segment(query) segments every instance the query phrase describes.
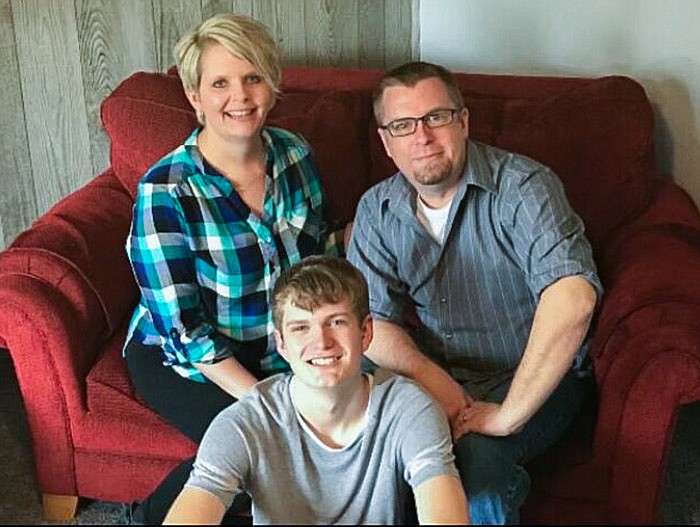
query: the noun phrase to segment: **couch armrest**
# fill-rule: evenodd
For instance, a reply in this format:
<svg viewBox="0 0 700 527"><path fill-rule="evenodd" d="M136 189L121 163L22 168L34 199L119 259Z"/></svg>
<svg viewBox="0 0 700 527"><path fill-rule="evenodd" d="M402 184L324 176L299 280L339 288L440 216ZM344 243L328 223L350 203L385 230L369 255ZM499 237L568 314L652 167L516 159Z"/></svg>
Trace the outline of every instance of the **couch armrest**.
<svg viewBox="0 0 700 527"><path fill-rule="evenodd" d="M599 393L599 410L594 439L594 464L604 480L596 492L607 495L611 521L632 522L655 519L667 459L679 406L700 398L700 246L700 230L687 224L656 224L631 231L611 247L605 259L604 280L607 290L594 332L591 352Z"/></svg>
<svg viewBox="0 0 700 527"><path fill-rule="evenodd" d="M131 199L111 173L106 172L60 202L20 235L0 256L0 341L10 352L24 400L36 457L39 481L42 491L57 494L75 494L71 429L87 412L85 379L108 338L130 313L136 301L137 289L131 274L124 247L131 215Z"/></svg>

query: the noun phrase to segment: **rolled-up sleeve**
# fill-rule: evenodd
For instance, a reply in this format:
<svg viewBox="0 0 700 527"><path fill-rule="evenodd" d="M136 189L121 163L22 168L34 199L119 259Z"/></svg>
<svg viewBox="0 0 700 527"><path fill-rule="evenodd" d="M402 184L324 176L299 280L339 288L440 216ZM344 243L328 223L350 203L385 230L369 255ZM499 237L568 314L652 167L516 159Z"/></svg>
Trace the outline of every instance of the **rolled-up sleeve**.
<svg viewBox="0 0 700 527"><path fill-rule="evenodd" d="M585 230L583 222L569 204L561 182L555 174L543 168L512 184L504 196L505 204L502 208L502 224L510 237L516 254L525 273L531 291L537 298L545 288L561 278L573 275L583 276L595 289L600 299L603 289L597 274L590 244L585 236Z"/></svg>
<svg viewBox="0 0 700 527"><path fill-rule="evenodd" d="M162 344L169 363L212 363L234 354L226 340L206 321L201 304L200 291L196 276L194 257L183 229L183 221L176 202L164 185L140 184L135 206L131 232L127 242L127 250L133 272L144 302L155 327L162 340Z"/></svg>

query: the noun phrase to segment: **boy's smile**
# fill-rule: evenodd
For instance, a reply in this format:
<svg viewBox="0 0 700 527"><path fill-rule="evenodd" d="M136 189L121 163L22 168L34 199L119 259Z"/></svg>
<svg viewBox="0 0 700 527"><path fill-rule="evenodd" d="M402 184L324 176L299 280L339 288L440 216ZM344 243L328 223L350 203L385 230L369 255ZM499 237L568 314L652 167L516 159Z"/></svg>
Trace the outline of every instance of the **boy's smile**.
<svg viewBox="0 0 700 527"><path fill-rule="evenodd" d="M311 311L301 308L288 299L285 305L281 333L278 329L275 333L279 353L288 361L299 381L311 387L336 387L361 376L361 359L371 340L372 334L372 323L369 317L360 323L353 311L350 303L346 300L333 304L322 305Z"/></svg>

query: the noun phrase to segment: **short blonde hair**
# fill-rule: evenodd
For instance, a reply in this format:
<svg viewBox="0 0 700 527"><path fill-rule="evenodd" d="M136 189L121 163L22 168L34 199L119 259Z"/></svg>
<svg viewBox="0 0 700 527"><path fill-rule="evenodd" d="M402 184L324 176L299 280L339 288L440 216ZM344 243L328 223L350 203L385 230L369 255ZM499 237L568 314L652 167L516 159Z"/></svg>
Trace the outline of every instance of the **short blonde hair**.
<svg viewBox="0 0 700 527"><path fill-rule="evenodd" d="M201 80L200 58L205 48L212 43L218 43L235 56L252 64L276 95L280 93L281 70L278 47L265 25L258 21L245 16L227 13L212 16L184 35L174 46L174 58L185 90L192 92L198 91Z"/></svg>
<svg viewBox="0 0 700 527"><path fill-rule="evenodd" d="M321 255L314 255L305 258L283 271L274 286L272 297L272 315L275 326L281 333L283 328L283 315L287 300L304 310L311 311L323 305L338 303L346 299L350 304L352 311L361 325L369 314L369 298L368 285L362 273L347 260L343 258Z"/></svg>

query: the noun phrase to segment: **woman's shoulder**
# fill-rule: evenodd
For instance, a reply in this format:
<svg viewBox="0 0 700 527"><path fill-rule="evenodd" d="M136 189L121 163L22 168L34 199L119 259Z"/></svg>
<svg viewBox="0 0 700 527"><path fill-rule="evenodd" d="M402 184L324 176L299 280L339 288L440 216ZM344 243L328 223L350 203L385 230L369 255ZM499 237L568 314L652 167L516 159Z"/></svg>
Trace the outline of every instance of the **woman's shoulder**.
<svg viewBox="0 0 700 527"><path fill-rule="evenodd" d="M272 147L278 150L289 151L296 151L305 155L311 152L311 147L305 138L300 134L281 128L270 126L266 126L263 130L263 135Z"/></svg>
<svg viewBox="0 0 700 527"><path fill-rule="evenodd" d="M192 156L192 148L196 148L195 144L196 132L194 132L187 140L165 155L149 168L141 180L139 185L150 185L170 187L178 184L197 171L196 164Z"/></svg>

